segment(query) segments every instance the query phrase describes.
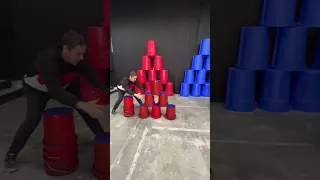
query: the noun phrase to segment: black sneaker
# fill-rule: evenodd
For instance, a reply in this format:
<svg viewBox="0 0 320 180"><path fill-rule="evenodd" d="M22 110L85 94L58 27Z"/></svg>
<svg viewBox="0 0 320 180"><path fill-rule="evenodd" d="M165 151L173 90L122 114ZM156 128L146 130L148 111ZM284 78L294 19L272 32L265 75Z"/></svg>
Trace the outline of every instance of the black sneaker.
<svg viewBox="0 0 320 180"><path fill-rule="evenodd" d="M115 114L115 110L111 110L113 111L110 113Z"/></svg>
<svg viewBox="0 0 320 180"><path fill-rule="evenodd" d="M19 168L19 166L17 162L16 161L16 155L12 154L7 154L5 157L4 165L5 171L9 173L13 173L17 171Z"/></svg>

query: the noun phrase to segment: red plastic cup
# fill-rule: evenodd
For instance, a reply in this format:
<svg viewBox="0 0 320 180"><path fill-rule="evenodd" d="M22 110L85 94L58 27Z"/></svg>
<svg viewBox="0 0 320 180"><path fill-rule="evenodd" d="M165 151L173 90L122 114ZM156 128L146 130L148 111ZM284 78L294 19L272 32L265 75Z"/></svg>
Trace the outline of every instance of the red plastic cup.
<svg viewBox="0 0 320 180"><path fill-rule="evenodd" d="M151 83L147 82L145 84L145 91L147 92L151 92L152 90Z"/></svg>
<svg viewBox="0 0 320 180"><path fill-rule="evenodd" d="M171 104L168 104L166 111L165 117L167 118L165 119L171 120L175 120L176 118L176 109L175 105Z"/></svg>
<svg viewBox="0 0 320 180"><path fill-rule="evenodd" d="M160 80L161 84L165 84L168 83L168 70L161 70L160 73Z"/></svg>
<svg viewBox="0 0 320 180"><path fill-rule="evenodd" d="M153 103L151 116L153 119L157 119L161 118L161 109L159 105L155 103L154 105Z"/></svg>
<svg viewBox="0 0 320 180"><path fill-rule="evenodd" d="M166 107L168 104L168 96L166 92L161 92L161 94L159 96L159 102L158 103L160 107Z"/></svg>
<svg viewBox="0 0 320 180"><path fill-rule="evenodd" d="M157 80L157 71L155 70L149 70L148 73L148 82L153 82L151 81Z"/></svg>
<svg viewBox="0 0 320 180"><path fill-rule="evenodd" d="M137 93L144 94L144 91L143 91L139 88L136 86L135 87L135 92ZM139 85L143 88L143 84L138 83L140 84Z"/></svg>
<svg viewBox="0 0 320 180"><path fill-rule="evenodd" d="M151 58L148 56L142 56L142 70L151 70L152 69L151 62Z"/></svg>
<svg viewBox="0 0 320 180"><path fill-rule="evenodd" d="M173 83L172 82L168 82L167 84L166 82L165 91L166 92L168 93L168 96L173 96L174 95L173 88Z"/></svg>
<svg viewBox="0 0 320 180"><path fill-rule="evenodd" d="M162 91L161 86L161 84L159 80L154 80L154 82L153 80L151 84L152 88L152 94L156 95L160 95L161 91Z"/></svg>
<svg viewBox="0 0 320 180"><path fill-rule="evenodd" d="M149 112L148 108L145 104L141 104L140 107L140 111L139 116L141 119L145 119L149 117Z"/></svg>
<svg viewBox="0 0 320 180"><path fill-rule="evenodd" d="M124 107L133 107L134 106L133 101L133 96L124 96Z"/></svg>
<svg viewBox="0 0 320 180"><path fill-rule="evenodd" d="M158 56L158 55L154 57L154 70L162 70L163 68L163 60L162 56Z"/></svg>
<svg viewBox="0 0 320 180"><path fill-rule="evenodd" d="M147 43L147 56L153 56L151 57L156 56L157 53L156 48L156 42L153 40L149 40Z"/></svg>
<svg viewBox="0 0 320 180"><path fill-rule="evenodd" d="M152 93L150 92L146 92L145 95L145 103L144 104L148 107L149 107L153 106L154 102L154 97Z"/></svg>
<svg viewBox="0 0 320 180"><path fill-rule="evenodd" d="M146 83L146 72L143 70L137 70L137 79L138 83Z"/></svg>

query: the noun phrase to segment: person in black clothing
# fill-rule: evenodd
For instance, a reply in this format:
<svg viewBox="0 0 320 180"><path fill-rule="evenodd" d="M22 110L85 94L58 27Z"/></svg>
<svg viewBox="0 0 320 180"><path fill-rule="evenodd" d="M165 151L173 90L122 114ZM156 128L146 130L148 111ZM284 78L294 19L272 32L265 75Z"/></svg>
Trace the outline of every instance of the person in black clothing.
<svg viewBox="0 0 320 180"><path fill-rule="evenodd" d="M142 104L141 98L142 100L142 95L135 92L134 88L136 86L144 92L146 91L137 83L137 76L136 72L132 71L133 72L130 72L129 76L123 77L117 86L118 98L112 110L112 114L114 114L116 110L122 101L124 97L125 93L127 93L135 97L139 104Z"/></svg>
<svg viewBox="0 0 320 180"><path fill-rule="evenodd" d="M18 170L18 163L15 161L18 154L24 146L31 135L41 120L44 111L48 101L52 99L56 100L63 104L71 107L77 110L93 133L96 135L105 132L97 118L100 117L103 113L104 106L98 105L94 102L84 102L81 97L79 88L80 82L78 78L80 74L86 77L91 84L96 87L101 89L108 94L110 93L108 86L101 83L95 76L87 61L83 59L86 52L86 43L83 37L75 31L70 31L65 33L60 44L54 48L47 49L39 53L29 72L23 77L23 89L27 102L27 112L25 121L20 126L17 131L13 141L5 157L5 170L11 173Z"/></svg>

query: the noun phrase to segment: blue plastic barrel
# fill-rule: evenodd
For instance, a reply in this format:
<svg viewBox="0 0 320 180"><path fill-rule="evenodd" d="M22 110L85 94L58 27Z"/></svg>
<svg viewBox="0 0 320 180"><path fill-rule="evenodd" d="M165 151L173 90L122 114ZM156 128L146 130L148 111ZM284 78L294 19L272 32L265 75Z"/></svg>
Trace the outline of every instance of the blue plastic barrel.
<svg viewBox="0 0 320 180"><path fill-rule="evenodd" d="M314 61L311 67L314 69L320 69L320 35L318 35L318 38L316 48L314 57Z"/></svg>
<svg viewBox="0 0 320 180"><path fill-rule="evenodd" d="M262 84L260 93L259 102L259 108L267 111L274 112L286 112L290 110L291 109L290 102L291 76L291 72L272 69L270 69L263 72Z"/></svg>
<svg viewBox="0 0 320 180"><path fill-rule="evenodd" d="M210 84L210 70L207 76L207 82L205 83Z"/></svg>
<svg viewBox="0 0 320 180"><path fill-rule="evenodd" d="M186 83L181 83L180 96L185 97L189 97L190 95L190 84Z"/></svg>
<svg viewBox="0 0 320 180"><path fill-rule="evenodd" d="M232 67L230 69L229 67L228 77L227 88L225 104L225 108L233 111L240 112L250 112L254 110L255 106L255 71L247 70L243 70Z"/></svg>
<svg viewBox="0 0 320 180"><path fill-rule="evenodd" d="M262 15L260 23L261 26L274 27L288 27L293 26L296 24L295 19L296 15L297 0L264 0Z"/></svg>
<svg viewBox="0 0 320 180"><path fill-rule="evenodd" d="M304 26L309 27L320 27L320 10L319 12L320 6L320 1L318 0L302 0L302 6L300 14L299 23Z"/></svg>
<svg viewBox="0 0 320 180"><path fill-rule="evenodd" d="M201 95L201 84L192 84L192 87L191 96L196 97L200 97Z"/></svg>
<svg viewBox="0 0 320 180"><path fill-rule="evenodd" d="M206 72L208 71L204 70L198 70L200 71L196 71L196 79L195 83L200 84L205 84L206 82Z"/></svg>
<svg viewBox="0 0 320 180"><path fill-rule="evenodd" d="M202 70L203 68L203 56L201 55L195 55L197 56L193 56L192 67L191 69L194 70Z"/></svg>
<svg viewBox="0 0 320 180"><path fill-rule="evenodd" d="M195 79L194 70L186 70L185 73L184 83L193 84Z"/></svg>
<svg viewBox="0 0 320 180"><path fill-rule="evenodd" d="M201 95L205 97L210 97L210 84L203 84L202 86L202 90Z"/></svg>
<svg viewBox="0 0 320 180"><path fill-rule="evenodd" d="M269 32L269 28L265 27L243 27L241 31L241 36L239 49L239 53L236 67L240 69L249 70L263 70L268 68L269 58L269 38L270 34Z"/></svg>
<svg viewBox="0 0 320 180"><path fill-rule="evenodd" d="M275 48L273 56L273 60L272 65L275 69L289 71L301 71L306 69L306 64L305 60L307 43L307 28L298 26L297 27L283 28L279 28L277 34Z"/></svg>
<svg viewBox="0 0 320 180"><path fill-rule="evenodd" d="M209 55L205 57L204 68L206 70L210 70L210 55Z"/></svg>
<svg viewBox="0 0 320 180"><path fill-rule="evenodd" d="M310 112L320 112L320 70L308 70L304 71L296 72L294 77L293 84L292 96L291 100L292 108L299 111Z"/></svg>
<svg viewBox="0 0 320 180"><path fill-rule="evenodd" d="M210 38L205 38L207 39L203 39L201 42L199 51L199 55L210 55Z"/></svg>

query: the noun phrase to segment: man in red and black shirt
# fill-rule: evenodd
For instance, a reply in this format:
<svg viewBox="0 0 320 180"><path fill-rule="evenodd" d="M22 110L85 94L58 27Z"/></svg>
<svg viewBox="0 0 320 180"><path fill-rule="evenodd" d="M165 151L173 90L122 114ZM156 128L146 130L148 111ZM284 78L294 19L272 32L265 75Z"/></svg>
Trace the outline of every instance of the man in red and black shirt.
<svg viewBox="0 0 320 180"><path fill-rule="evenodd" d="M123 77L117 86L118 98L118 99L115 104L112 111L112 114L114 114L116 110L122 101L124 97L125 93L127 93L135 97L139 104L142 104L141 98L142 100L142 95L135 92L135 86L136 86L144 92L146 91L137 83L137 74L133 71L131 72L130 72L129 76Z"/></svg>
<svg viewBox="0 0 320 180"><path fill-rule="evenodd" d="M23 77L23 89L27 102L27 112L25 121L21 124L7 153L5 159L5 169L9 172L14 172L18 170L18 163L15 161L18 154L24 146L31 135L41 120L43 112L49 100L52 99L56 100L63 104L76 109L94 134L96 135L105 132L97 118L103 114L103 106L95 104L94 102L84 102L81 97L79 83L79 74L85 76L92 85L105 91L108 95L110 91L107 86L99 82L99 80L94 76L93 72L88 63L84 58L84 54L86 53L86 43L83 37L75 31L70 31L65 33L60 44L54 48L47 49L39 53L29 72Z"/></svg>

